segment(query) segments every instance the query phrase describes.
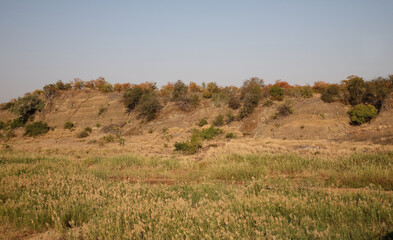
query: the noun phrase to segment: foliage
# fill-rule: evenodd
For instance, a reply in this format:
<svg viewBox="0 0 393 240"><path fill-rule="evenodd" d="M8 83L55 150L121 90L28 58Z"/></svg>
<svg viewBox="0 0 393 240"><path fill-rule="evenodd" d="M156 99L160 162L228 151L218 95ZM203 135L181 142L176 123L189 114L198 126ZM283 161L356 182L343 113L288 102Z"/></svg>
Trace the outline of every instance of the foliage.
<svg viewBox="0 0 393 240"><path fill-rule="evenodd" d="M127 111L128 112L129 112L134 109L139 102L144 92L144 90L139 86L134 86L133 88L127 89L123 95L124 104L125 104Z"/></svg>
<svg viewBox="0 0 393 240"><path fill-rule="evenodd" d="M54 84L48 84L43 87L44 95L46 99L51 99L57 95L58 91L58 89L56 85Z"/></svg>
<svg viewBox="0 0 393 240"><path fill-rule="evenodd" d="M93 132L92 131L92 128L91 127L87 127L83 130L89 133Z"/></svg>
<svg viewBox="0 0 393 240"><path fill-rule="evenodd" d="M322 92L321 96L321 100L322 100L325 102L329 103L337 101L340 99L340 88L339 86L335 84L331 84Z"/></svg>
<svg viewBox="0 0 393 240"><path fill-rule="evenodd" d="M218 86L215 82L209 82L203 92L202 96L205 98L212 98L213 94L216 93L220 92L220 88Z"/></svg>
<svg viewBox="0 0 393 240"><path fill-rule="evenodd" d="M82 131L77 134L78 139L79 138L84 138L89 136L89 132L85 130Z"/></svg>
<svg viewBox="0 0 393 240"><path fill-rule="evenodd" d="M272 117L275 119L280 118L278 117L283 117L287 116L291 114L293 114L293 110L289 101L286 101L286 102L278 106L276 114Z"/></svg>
<svg viewBox="0 0 393 240"><path fill-rule="evenodd" d="M30 94L26 94L23 98L18 98L11 108L9 108L9 111L20 116L21 120L25 123L29 120L29 118L33 116L37 111L41 111L43 109L44 105L43 101L38 97L38 96Z"/></svg>
<svg viewBox="0 0 393 240"><path fill-rule="evenodd" d="M377 115L378 111L373 105L369 105L369 104L366 105L362 104L358 104L349 110L348 113L350 117L351 121L352 124L356 125L360 125L366 122L368 122Z"/></svg>
<svg viewBox="0 0 393 240"><path fill-rule="evenodd" d="M231 132L227 133L225 136L225 138L230 139L236 138L235 137L235 135Z"/></svg>
<svg viewBox="0 0 393 240"><path fill-rule="evenodd" d="M304 98L311 98L313 96L313 92L311 87L309 86L304 86L302 87L301 88L301 96Z"/></svg>
<svg viewBox="0 0 393 240"><path fill-rule="evenodd" d="M364 93L366 92L366 87L365 82L362 77L354 76L350 76L346 79L348 80L343 81L344 87L347 91L348 92L345 92L347 96L347 99L352 106L358 105L358 104L362 103Z"/></svg>
<svg viewBox="0 0 393 240"><path fill-rule="evenodd" d="M379 78L369 81L365 82L366 88L365 93L363 97L363 103L370 104L377 108L378 111L380 111L382 107L383 103L385 99L393 90L393 83L391 80L380 77Z"/></svg>
<svg viewBox="0 0 393 240"><path fill-rule="evenodd" d="M13 129L19 128L24 126L25 125L25 121L22 121L24 120L21 117L13 119L11 123L10 124L10 128Z"/></svg>
<svg viewBox="0 0 393 240"><path fill-rule="evenodd" d="M67 121L64 125L64 129L69 129L69 130L73 128L75 127L73 126L75 126L73 122Z"/></svg>
<svg viewBox="0 0 393 240"><path fill-rule="evenodd" d="M201 127L208 124L207 120L205 119L207 118L203 118L196 124L200 127Z"/></svg>
<svg viewBox="0 0 393 240"><path fill-rule="evenodd" d="M271 99L280 101L283 100L284 96L284 89L278 85L273 85L269 90L269 92Z"/></svg>
<svg viewBox="0 0 393 240"><path fill-rule="evenodd" d="M235 110L239 108L241 105L240 99L234 94L232 94L229 96L228 103L228 107Z"/></svg>
<svg viewBox="0 0 393 240"><path fill-rule="evenodd" d="M193 129L193 132L191 137L188 141L178 142L174 143L175 151L181 151L186 154L192 154L197 153L198 149L202 147L202 143L204 140L208 140L213 138L223 133L222 129L216 128L213 125L208 128L200 130L196 129Z"/></svg>
<svg viewBox="0 0 393 240"><path fill-rule="evenodd" d="M100 106L98 112L98 114L99 116L103 114L107 109L106 107L102 106Z"/></svg>
<svg viewBox="0 0 393 240"><path fill-rule="evenodd" d="M162 107L159 102L155 92L151 91L143 94L137 108L137 110L139 113L138 117L143 118L147 121L151 121L155 119L157 116Z"/></svg>
<svg viewBox="0 0 393 240"><path fill-rule="evenodd" d="M2 130L8 127L8 124L6 122L0 121L0 130Z"/></svg>
<svg viewBox="0 0 393 240"><path fill-rule="evenodd" d="M315 84L312 86L313 91L318 93L322 93L327 89L330 84L327 83L322 81L318 81L313 83Z"/></svg>
<svg viewBox="0 0 393 240"><path fill-rule="evenodd" d="M262 87L263 85L263 80L258 78L252 78L249 80L244 81L241 90L241 98L243 102L243 106L240 110L239 112L238 119L242 119L250 115L258 105L261 98Z"/></svg>
<svg viewBox="0 0 393 240"><path fill-rule="evenodd" d="M188 88L181 80L178 80L174 85L172 96L172 101L178 101L183 99L186 94L187 96Z"/></svg>
<svg viewBox="0 0 393 240"><path fill-rule="evenodd" d="M25 130L24 136L25 135L32 137L33 137L47 133L50 129L50 128L47 123L40 121L38 122L34 122L30 124L26 125Z"/></svg>
<svg viewBox="0 0 393 240"><path fill-rule="evenodd" d="M220 126L224 125L224 115L220 114L214 119L213 124L215 126Z"/></svg>

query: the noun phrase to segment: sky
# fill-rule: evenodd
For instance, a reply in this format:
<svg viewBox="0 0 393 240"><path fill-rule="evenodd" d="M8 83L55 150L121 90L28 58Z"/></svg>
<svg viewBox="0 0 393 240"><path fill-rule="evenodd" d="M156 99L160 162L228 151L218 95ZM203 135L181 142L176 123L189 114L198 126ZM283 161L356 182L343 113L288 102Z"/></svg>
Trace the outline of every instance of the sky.
<svg viewBox="0 0 393 240"><path fill-rule="evenodd" d="M76 78L88 81L103 76L109 83L139 83L147 81L157 82L159 86L176 80L193 81L198 83L215 81L220 85L231 85L240 86L244 80L253 77L260 77L267 83L273 83L279 79L294 84L312 84L316 81L338 82L350 75L358 75L366 79L393 74L393 0L297 0L272 0L268 1L238 0L160 0L110 1L66 0L0 0L0 102L4 102L59 80L69 82Z"/></svg>

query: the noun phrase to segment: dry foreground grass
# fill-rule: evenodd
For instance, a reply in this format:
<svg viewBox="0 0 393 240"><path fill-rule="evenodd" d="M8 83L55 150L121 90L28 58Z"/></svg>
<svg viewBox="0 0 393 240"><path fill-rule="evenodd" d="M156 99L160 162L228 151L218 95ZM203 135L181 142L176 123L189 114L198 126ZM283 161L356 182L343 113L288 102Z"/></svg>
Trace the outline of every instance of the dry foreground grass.
<svg viewBox="0 0 393 240"><path fill-rule="evenodd" d="M387 151L328 156L324 155L278 153L222 154L207 156L200 160L177 155L151 157L126 154L95 155L91 153L81 156L55 152L33 152L5 149L0 152L0 206L1 238L6 239L264 239L283 239L376 239L393 234L393 151Z"/></svg>

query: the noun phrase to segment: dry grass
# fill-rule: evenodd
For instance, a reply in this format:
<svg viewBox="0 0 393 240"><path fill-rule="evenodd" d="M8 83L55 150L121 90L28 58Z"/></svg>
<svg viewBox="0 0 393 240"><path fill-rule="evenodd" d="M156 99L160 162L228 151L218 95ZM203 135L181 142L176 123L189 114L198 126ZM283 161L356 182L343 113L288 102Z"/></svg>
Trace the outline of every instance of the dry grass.
<svg viewBox="0 0 393 240"><path fill-rule="evenodd" d="M292 154L233 154L197 161L187 158L146 157L131 155L87 157L77 158L59 154L28 154L18 151L8 150L0 152L0 218L3 225L1 229L5 238L15 238L25 235L35 238L60 239L127 239L208 238L212 239L247 238L305 238L362 239L377 238L392 231L393 221L393 152L363 154L329 158L303 157Z"/></svg>

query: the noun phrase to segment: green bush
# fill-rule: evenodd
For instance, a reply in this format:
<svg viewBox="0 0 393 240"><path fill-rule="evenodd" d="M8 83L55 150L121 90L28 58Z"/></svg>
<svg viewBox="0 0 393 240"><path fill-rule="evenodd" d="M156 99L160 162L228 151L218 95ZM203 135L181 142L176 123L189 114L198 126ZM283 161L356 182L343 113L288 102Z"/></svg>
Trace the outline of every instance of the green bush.
<svg viewBox="0 0 393 240"><path fill-rule="evenodd" d="M14 119L10 124L10 128L13 129L20 128L18 127L22 127L26 124L25 123L21 117Z"/></svg>
<svg viewBox="0 0 393 240"><path fill-rule="evenodd" d="M345 86L347 91L348 91L349 96L347 96L348 98L349 103L353 106L357 105L361 103L362 103L363 98L366 91L366 87L365 82L363 79L363 78L356 76L350 76L346 82Z"/></svg>
<svg viewBox="0 0 393 240"><path fill-rule="evenodd" d="M174 84L174 88L171 100L174 101L178 101L183 99L183 96L187 95L188 89L188 87L180 80L179 80Z"/></svg>
<svg viewBox="0 0 393 240"><path fill-rule="evenodd" d="M150 121L154 120L161 109L162 107L160 104L156 95L154 92L147 92L142 95L140 102L138 105L137 110L139 112L139 116L140 118L144 118L146 121Z"/></svg>
<svg viewBox="0 0 393 240"><path fill-rule="evenodd" d="M83 130L89 133L93 132L92 131L92 128L91 127L87 127Z"/></svg>
<svg viewBox="0 0 393 240"><path fill-rule="evenodd" d="M228 139L232 139L236 137L235 136L231 131L230 133L228 133L224 136Z"/></svg>
<svg viewBox="0 0 393 240"><path fill-rule="evenodd" d="M309 86L304 86L302 87L301 88L301 96L304 98L311 98L313 96L313 92L311 87Z"/></svg>
<svg viewBox="0 0 393 240"><path fill-rule="evenodd" d="M338 85L334 84L330 85L322 92L321 96L321 100L328 103L334 102L339 100L340 96L340 89Z"/></svg>
<svg viewBox="0 0 393 240"><path fill-rule="evenodd" d="M0 121L0 130L2 130L6 128L7 127L7 123L6 123L2 121Z"/></svg>
<svg viewBox="0 0 393 240"><path fill-rule="evenodd" d="M220 126L224 125L224 115L220 114L214 119L213 124L215 126Z"/></svg>
<svg viewBox="0 0 393 240"><path fill-rule="evenodd" d="M134 86L133 88L127 89L123 95L124 104L125 104L127 111L128 112L129 112L135 108L139 102L144 92L144 90L139 86Z"/></svg>
<svg viewBox="0 0 393 240"><path fill-rule="evenodd" d="M271 99L280 101L283 100L284 96L284 89L279 86L280 85L276 85L272 86L269 90L269 94L271 98Z"/></svg>
<svg viewBox="0 0 393 240"><path fill-rule="evenodd" d="M64 129L71 129L75 126L74 123L73 123L69 121L67 121L64 125Z"/></svg>
<svg viewBox="0 0 393 240"><path fill-rule="evenodd" d="M201 127L208 124L207 120L205 119L207 118L204 118L200 120L197 124L200 128Z"/></svg>
<svg viewBox="0 0 393 240"><path fill-rule="evenodd" d="M107 135L102 137L102 140L106 142L107 143L111 143L115 141L115 137L111 134L109 134Z"/></svg>
<svg viewBox="0 0 393 240"><path fill-rule="evenodd" d="M358 104L349 110L348 113L350 117L351 121L352 124L356 125L360 125L366 122L368 122L377 115L378 111L373 105L369 105L369 104L366 105L362 104Z"/></svg>
<svg viewBox="0 0 393 240"><path fill-rule="evenodd" d="M47 133L50 129L50 128L47 123L39 121L40 122L34 122L30 124L26 125L25 130L24 136L25 135L32 137L40 135Z"/></svg>
<svg viewBox="0 0 393 240"><path fill-rule="evenodd" d="M216 128L212 125L208 128L200 130L194 129L193 136L191 136L195 138L199 137L203 139L211 139L223 133L222 129L218 128Z"/></svg>
<svg viewBox="0 0 393 240"><path fill-rule="evenodd" d="M29 94L22 98L18 98L16 102L9 109L9 111L20 116L20 117L24 124L28 121L30 117L34 115L37 111L41 111L43 109L44 103L37 95Z"/></svg>

